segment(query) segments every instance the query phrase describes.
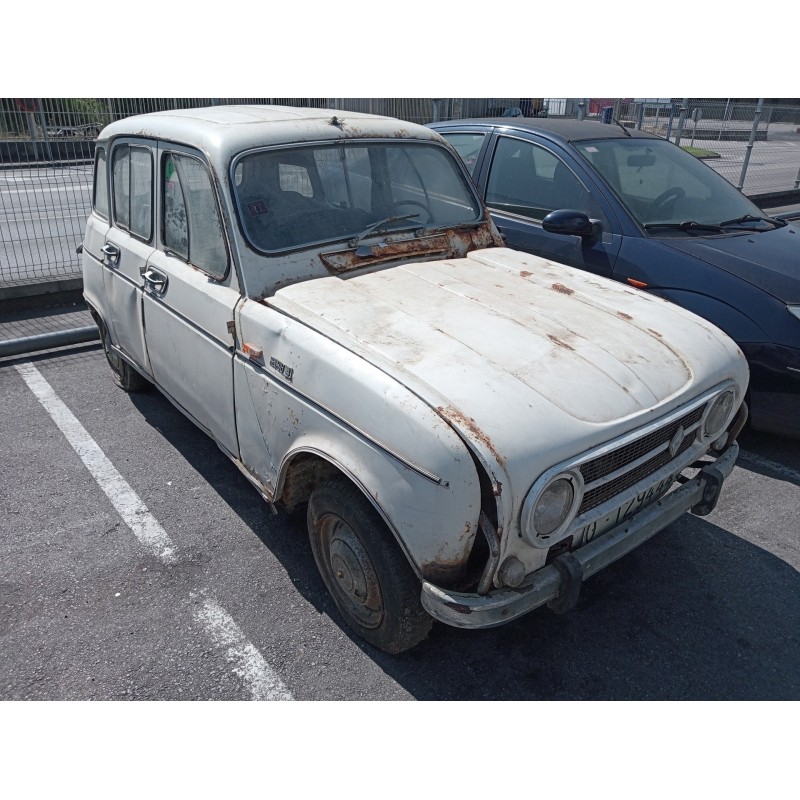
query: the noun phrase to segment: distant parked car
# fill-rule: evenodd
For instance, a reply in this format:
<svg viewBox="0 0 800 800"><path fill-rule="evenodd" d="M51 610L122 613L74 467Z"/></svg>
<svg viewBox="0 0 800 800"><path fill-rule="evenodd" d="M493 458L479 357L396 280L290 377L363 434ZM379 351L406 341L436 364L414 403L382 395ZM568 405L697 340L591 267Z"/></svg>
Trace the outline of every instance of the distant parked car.
<svg viewBox="0 0 800 800"><path fill-rule="evenodd" d="M53 138L72 138L93 139L97 138L103 126L98 123L90 123L82 125L51 127L47 128L47 136Z"/></svg>
<svg viewBox="0 0 800 800"><path fill-rule="evenodd" d="M575 605L582 580L629 552L687 511L710 513L738 453L737 434L745 420L746 362L734 343L711 324L672 304L505 247L460 160L433 130L384 117L311 108L224 106L135 116L108 125L95 146L93 206L82 243L84 296L99 326L109 365L120 388L131 392L153 384L216 442L267 502L292 507L307 503L309 542L322 578L346 622L368 642L394 653L424 639L434 618L467 629L498 625L548 602L561 612Z"/></svg>
<svg viewBox="0 0 800 800"><path fill-rule="evenodd" d="M708 319L729 334L744 351L752 368L749 401L753 427L800 436L800 226L769 217L713 169L666 140L617 125L575 120L463 119L430 124L453 145L466 163L509 246L620 281L668 299Z"/></svg>

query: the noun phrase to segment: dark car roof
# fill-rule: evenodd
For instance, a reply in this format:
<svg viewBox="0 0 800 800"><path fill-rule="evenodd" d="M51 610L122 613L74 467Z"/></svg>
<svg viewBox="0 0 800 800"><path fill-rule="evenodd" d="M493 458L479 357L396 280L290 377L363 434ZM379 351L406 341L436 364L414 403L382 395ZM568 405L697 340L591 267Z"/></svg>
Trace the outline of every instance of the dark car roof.
<svg viewBox="0 0 800 800"><path fill-rule="evenodd" d="M428 126L436 130L465 125L496 126L542 134L550 138L568 142L605 138L626 138L626 132L618 125L586 120L567 119L504 117L451 120L447 122L433 123ZM656 139L660 137L634 129L626 129L632 138Z"/></svg>

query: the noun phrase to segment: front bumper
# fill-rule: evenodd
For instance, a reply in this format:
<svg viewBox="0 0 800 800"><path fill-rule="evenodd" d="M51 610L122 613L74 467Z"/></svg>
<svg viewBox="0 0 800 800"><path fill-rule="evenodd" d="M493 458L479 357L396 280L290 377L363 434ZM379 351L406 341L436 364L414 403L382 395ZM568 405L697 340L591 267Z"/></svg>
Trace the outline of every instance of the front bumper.
<svg viewBox="0 0 800 800"><path fill-rule="evenodd" d="M423 581L421 600L424 607L435 619L459 628L487 628L501 625L547 603L557 610L566 610L576 602L582 581L619 559L655 535L689 510L703 516L713 509L724 481L731 473L739 451L739 445L734 441L714 462L707 465L692 479L625 522L575 551L561 555L550 564L534 572L520 587L496 589L484 595L445 590Z"/></svg>

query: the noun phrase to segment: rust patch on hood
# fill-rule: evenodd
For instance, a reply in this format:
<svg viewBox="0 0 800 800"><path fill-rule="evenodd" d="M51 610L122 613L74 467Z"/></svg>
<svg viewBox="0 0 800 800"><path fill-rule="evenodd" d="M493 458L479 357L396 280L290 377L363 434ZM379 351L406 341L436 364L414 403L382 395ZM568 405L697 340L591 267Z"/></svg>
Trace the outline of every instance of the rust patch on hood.
<svg viewBox="0 0 800 800"><path fill-rule="evenodd" d="M650 333L651 333L660 339L663 339L663 335L659 332L653 329L648 329Z"/></svg>
<svg viewBox="0 0 800 800"><path fill-rule="evenodd" d="M470 436L479 441L490 451L499 464L504 465L505 459L495 448L487 434L481 430L473 418L469 417L457 409L451 406L444 407L439 406L436 410L446 421L468 432Z"/></svg>
<svg viewBox="0 0 800 800"><path fill-rule="evenodd" d="M520 270L520 276L523 278L527 278L531 276L532 272L526 270L522 270L521 272Z"/></svg>
<svg viewBox="0 0 800 800"><path fill-rule="evenodd" d="M558 292L566 295L570 295L574 294L574 290L567 287L560 283L552 283L552 289Z"/></svg>
<svg viewBox="0 0 800 800"><path fill-rule="evenodd" d="M320 258L325 266L335 275L379 264L423 256L432 260L463 258L468 253L476 249L483 249L496 244L492 231L487 224L473 230L447 230L437 235L391 241L384 241L369 245L362 245L357 249L350 249L320 254ZM357 255L357 250L363 254Z"/></svg>
<svg viewBox="0 0 800 800"><path fill-rule="evenodd" d="M633 319L634 318L630 315L626 313L621 311L617 311L617 315L621 318L629 321Z"/></svg>
<svg viewBox="0 0 800 800"><path fill-rule="evenodd" d="M423 255L433 258L444 256L457 255L456 251L450 247L446 236L438 236L432 239L410 239L394 242L384 242L370 246L371 253L363 256L357 255L355 250L347 250L331 253L322 253L320 257L326 267L334 273L339 274L363 267L401 259Z"/></svg>
<svg viewBox="0 0 800 800"><path fill-rule="evenodd" d="M574 350L574 348L556 336L552 334L548 334L548 338L555 344L560 347L570 350Z"/></svg>

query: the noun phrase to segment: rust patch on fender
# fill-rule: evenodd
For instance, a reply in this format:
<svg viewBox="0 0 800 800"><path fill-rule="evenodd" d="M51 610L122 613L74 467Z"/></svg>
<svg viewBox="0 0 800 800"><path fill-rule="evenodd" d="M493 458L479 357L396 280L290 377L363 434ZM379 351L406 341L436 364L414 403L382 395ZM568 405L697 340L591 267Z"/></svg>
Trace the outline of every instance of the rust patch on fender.
<svg viewBox="0 0 800 800"><path fill-rule="evenodd" d="M548 334L548 338L555 344L560 347L570 350L574 351L574 348L556 336L552 334Z"/></svg>
<svg viewBox="0 0 800 800"><path fill-rule="evenodd" d="M445 407L439 406L437 411L444 419L458 427L465 429L476 439L486 446L490 451L494 457L501 465L505 463L505 459L495 448L487 434L481 430L473 418L467 416L457 409L451 406Z"/></svg>
<svg viewBox="0 0 800 800"><path fill-rule="evenodd" d="M558 292L566 295L570 295L574 294L574 290L567 287L560 283L552 283L552 289Z"/></svg>

